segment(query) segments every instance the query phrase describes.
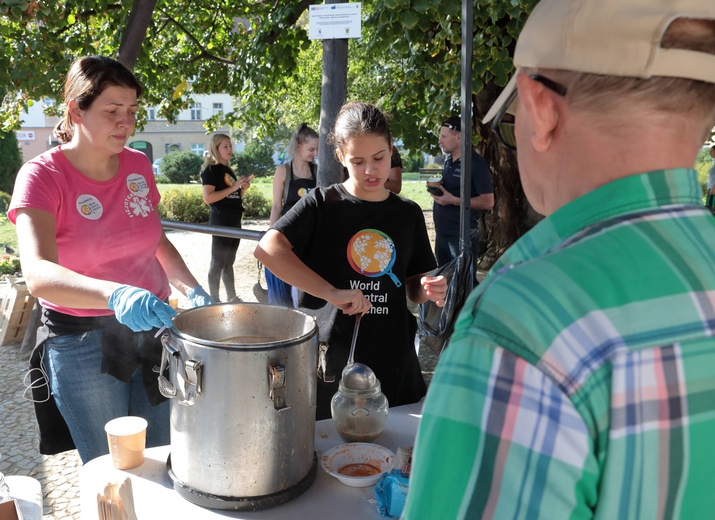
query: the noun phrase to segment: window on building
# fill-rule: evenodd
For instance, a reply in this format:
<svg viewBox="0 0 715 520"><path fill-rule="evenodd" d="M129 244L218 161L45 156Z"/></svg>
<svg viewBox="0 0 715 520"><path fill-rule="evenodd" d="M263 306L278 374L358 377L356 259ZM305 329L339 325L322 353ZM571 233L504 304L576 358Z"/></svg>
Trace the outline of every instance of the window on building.
<svg viewBox="0 0 715 520"><path fill-rule="evenodd" d="M181 145L177 143L165 143L165 154L181 150Z"/></svg>
<svg viewBox="0 0 715 520"><path fill-rule="evenodd" d="M223 113L223 103L213 103L213 115L215 116Z"/></svg>
<svg viewBox="0 0 715 520"><path fill-rule="evenodd" d="M202 143L192 143L191 146L191 152L203 157L204 153L204 144Z"/></svg>
<svg viewBox="0 0 715 520"><path fill-rule="evenodd" d="M148 115L148 120L155 120L156 118L156 108L154 107L150 107L147 109Z"/></svg>
<svg viewBox="0 0 715 520"><path fill-rule="evenodd" d="M191 116L191 120L201 120L202 118L201 109L201 105L197 103L193 103L190 107Z"/></svg>

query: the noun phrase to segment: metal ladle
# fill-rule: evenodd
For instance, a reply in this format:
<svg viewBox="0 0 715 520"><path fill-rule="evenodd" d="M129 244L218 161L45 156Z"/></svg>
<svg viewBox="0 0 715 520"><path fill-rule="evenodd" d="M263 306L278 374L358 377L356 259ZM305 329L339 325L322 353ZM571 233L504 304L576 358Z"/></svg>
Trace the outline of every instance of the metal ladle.
<svg viewBox="0 0 715 520"><path fill-rule="evenodd" d="M351 341L351 345L348 359L346 367L342 370L342 377L344 377L347 371L350 367L354 365L354 354L359 327L361 319L363 314L361 313L356 315L356 319L353 333Z"/></svg>
<svg viewBox="0 0 715 520"><path fill-rule="evenodd" d="M366 390L374 387L377 382L374 372L367 366L361 363L354 363L354 354L359 327L362 314L357 314L353 333L348 361L342 372L342 385L353 390Z"/></svg>

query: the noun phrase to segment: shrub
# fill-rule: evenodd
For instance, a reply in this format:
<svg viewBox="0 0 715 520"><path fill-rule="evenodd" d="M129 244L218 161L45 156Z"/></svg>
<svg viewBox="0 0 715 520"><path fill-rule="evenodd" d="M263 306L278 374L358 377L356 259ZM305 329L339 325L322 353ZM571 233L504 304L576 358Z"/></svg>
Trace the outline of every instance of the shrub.
<svg viewBox="0 0 715 520"><path fill-rule="evenodd" d="M272 146L262 141L252 140L246 146L243 153L236 155L234 162L235 166L234 168L237 176L242 176L255 175L259 177L265 176L269 174L274 170L275 166L273 159L273 150Z"/></svg>
<svg viewBox="0 0 715 520"><path fill-rule="evenodd" d="M203 200L201 191L194 188L186 188L182 189L172 189L168 190L162 195L162 199L159 206L159 214L162 219L195 223L200 223L208 221L209 213L209 207Z"/></svg>
<svg viewBox="0 0 715 520"><path fill-rule="evenodd" d="M403 164L403 171L408 172L418 172L420 168L424 167L424 158L422 152L416 152L406 156L402 158Z"/></svg>
<svg viewBox="0 0 715 520"><path fill-rule="evenodd" d="M244 216L251 218L268 218L270 215L271 205L271 201L267 198L257 189L250 187L243 195L243 200Z"/></svg>
<svg viewBox="0 0 715 520"><path fill-rule="evenodd" d="M189 151L183 151L179 152L173 152L166 155L158 168L161 175L166 177L171 183L182 184L186 184L193 180L198 180L200 174L200 170L204 160L199 156Z"/></svg>
<svg viewBox="0 0 715 520"><path fill-rule="evenodd" d="M0 191L0 212L3 216L6 215L11 199L11 195L3 191Z"/></svg>
<svg viewBox="0 0 715 520"><path fill-rule="evenodd" d="M21 268L20 259L16 256L7 254L3 254L0 258L0 274L7 275L13 275L17 273L21 272Z"/></svg>
<svg viewBox="0 0 715 520"><path fill-rule="evenodd" d="M6 133L0 132L0 156L2 159L0 162L0 190L7 192L11 192L13 188L16 175L23 163L21 153L18 146L18 141L14 132L10 132Z"/></svg>

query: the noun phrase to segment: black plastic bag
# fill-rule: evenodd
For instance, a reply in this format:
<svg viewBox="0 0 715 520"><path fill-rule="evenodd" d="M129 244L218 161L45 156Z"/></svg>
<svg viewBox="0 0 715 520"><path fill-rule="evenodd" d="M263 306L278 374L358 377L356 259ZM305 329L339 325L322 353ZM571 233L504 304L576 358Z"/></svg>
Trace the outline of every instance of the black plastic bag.
<svg viewBox="0 0 715 520"><path fill-rule="evenodd" d="M705 208L709 210L714 216L715 214L715 195L709 194L708 194L706 198Z"/></svg>
<svg viewBox="0 0 715 520"><path fill-rule="evenodd" d="M433 301L428 301L418 306L419 315L418 326L418 332L422 337L433 338L429 344L442 351L453 331L457 317L472 287L472 282L475 278L472 253L470 248L461 252L456 258L431 272L428 276L446 276L448 287L444 307L438 307Z"/></svg>

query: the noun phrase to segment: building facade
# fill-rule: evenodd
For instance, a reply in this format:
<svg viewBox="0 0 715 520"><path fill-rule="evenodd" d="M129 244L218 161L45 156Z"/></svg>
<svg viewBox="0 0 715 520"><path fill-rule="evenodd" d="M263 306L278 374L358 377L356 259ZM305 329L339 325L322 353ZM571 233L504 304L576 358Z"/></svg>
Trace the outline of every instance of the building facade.
<svg viewBox="0 0 715 520"><path fill-rule="evenodd" d="M203 126L206 120L221 112L230 112L233 108L231 95L219 94L191 96L194 101L188 109L179 112L176 123L170 124L165 120L157 119L156 107L148 107L146 124L141 131L136 131L128 142L128 146L144 152L151 162L173 151L190 151L202 156L208 151L210 136ZM23 116L21 130L16 133L24 162L59 144L52 137L53 128L58 121L57 117L47 116L44 112L44 107L53 101L47 99L42 102L35 102ZM229 133L229 126L218 128L217 132Z"/></svg>

